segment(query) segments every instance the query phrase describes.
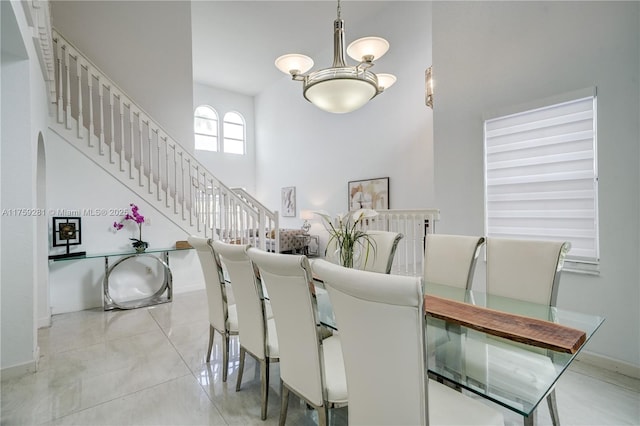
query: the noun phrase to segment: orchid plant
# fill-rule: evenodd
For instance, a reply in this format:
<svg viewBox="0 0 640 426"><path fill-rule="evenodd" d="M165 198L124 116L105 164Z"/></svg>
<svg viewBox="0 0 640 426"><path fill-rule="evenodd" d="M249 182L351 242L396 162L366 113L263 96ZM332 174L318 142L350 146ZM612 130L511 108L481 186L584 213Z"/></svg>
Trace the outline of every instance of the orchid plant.
<svg viewBox="0 0 640 426"><path fill-rule="evenodd" d="M372 248L375 256L375 243L370 237L362 228L362 223L365 219L369 219L378 215L377 211L370 209L360 209L352 213L340 214L333 218L327 213L323 211L317 212L313 212L322 218L324 225L330 236L326 249L335 245L338 249L336 253L340 264L345 267L353 268L358 256L358 252L364 250L364 265L366 265L369 257L370 250ZM325 250L325 255L332 255Z"/></svg>
<svg viewBox="0 0 640 426"><path fill-rule="evenodd" d="M129 239L133 241L132 245L136 251L144 251L148 246L147 242L142 241L142 225L145 221L145 218L139 213L139 209L137 205L130 203L131 213L127 213L123 219L118 222L114 222L113 226L117 232L124 227L124 221L130 220L136 223L138 227L139 233L139 239L131 238Z"/></svg>

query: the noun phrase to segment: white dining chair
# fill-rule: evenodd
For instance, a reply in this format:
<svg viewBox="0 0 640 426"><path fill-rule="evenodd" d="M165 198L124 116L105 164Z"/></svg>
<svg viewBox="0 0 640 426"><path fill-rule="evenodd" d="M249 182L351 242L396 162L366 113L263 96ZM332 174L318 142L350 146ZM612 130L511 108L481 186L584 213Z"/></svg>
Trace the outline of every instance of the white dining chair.
<svg viewBox="0 0 640 426"><path fill-rule="evenodd" d="M484 237L460 235L434 234L427 234L424 261L424 281L461 288L471 289L477 259L485 241Z"/></svg>
<svg viewBox="0 0 640 426"><path fill-rule="evenodd" d="M389 274L392 268L393 262L399 241L403 238L403 234L396 232L373 230L368 230L367 233L373 247L369 254L368 259L360 259L360 269L368 271ZM365 256L363 253L361 257Z"/></svg>
<svg viewBox="0 0 640 426"><path fill-rule="evenodd" d="M238 334L238 323L236 305L228 303L227 290L219 258L212 248L210 239L200 237L192 235L188 237L189 244L195 249L199 259L204 277L207 297L209 319L210 327L208 348L205 362L210 363L213 344L216 330L221 335L223 359L222 372L222 380L226 383L229 366L229 350L230 336Z"/></svg>
<svg viewBox="0 0 640 426"><path fill-rule="evenodd" d="M291 255L271 253L251 247L247 253L259 270L261 279L268 291L278 332L278 340L280 363L280 374L282 387L281 402L280 425L285 425L289 396L291 391L317 410L319 426L325 426L328 420L328 408L336 406L343 406L347 404L347 388L340 340L337 335L324 338L318 321L316 299L313 291L312 274L308 259L303 255Z"/></svg>
<svg viewBox="0 0 640 426"><path fill-rule="evenodd" d="M269 380L269 363L279 361L279 352L276 328L274 318L268 318L261 282L257 278L253 263L246 253L250 245L242 245L230 244L219 241L213 241L212 246L219 255L223 265L227 270L232 287L233 285L237 308L240 350L240 361L236 386L236 391L240 390L244 368L245 358L247 352L257 360L260 366L262 403L261 408L261 419L265 420L267 415Z"/></svg>
<svg viewBox="0 0 640 426"><path fill-rule="evenodd" d="M510 239L488 237L486 244L486 287L487 293L540 304L556 306L560 275L566 256L572 245L568 242Z"/></svg>
<svg viewBox="0 0 640 426"><path fill-rule="evenodd" d="M366 231L368 239L363 238L360 240L362 244L358 249L359 253L358 257L354 262L354 268L369 271L383 273L390 273L399 241L403 238L403 234L395 232L372 230ZM336 239L330 239L325 250L326 259L334 263L340 264L339 257L337 253L338 248Z"/></svg>
<svg viewBox="0 0 640 426"><path fill-rule="evenodd" d="M503 415L496 410L434 381L427 379L427 366L425 334L424 299L420 277L389 275L349 269L321 260L313 262L313 271L320 277L328 291L335 314L336 324L340 334L348 389L349 425L426 425L430 424L469 425L495 425L504 424Z"/></svg>
<svg viewBox="0 0 640 426"><path fill-rule="evenodd" d="M486 290L488 294L526 301L541 305L556 306L560 277L565 258L571 247L569 242L511 239L488 237L486 244ZM553 365L548 357L527 351L523 356L526 361L522 365L528 362L541 364L545 364L550 375L553 371ZM547 401L553 425L557 426L560 424L555 391L555 387L547 396ZM500 369L505 369L506 363L494 362L497 367L492 370L495 374ZM538 368L539 374L544 374L545 368ZM512 369L503 374L511 374L516 370ZM473 347L467 347L468 353L473 351ZM493 359L500 359L497 354ZM488 347L495 348L496 344Z"/></svg>

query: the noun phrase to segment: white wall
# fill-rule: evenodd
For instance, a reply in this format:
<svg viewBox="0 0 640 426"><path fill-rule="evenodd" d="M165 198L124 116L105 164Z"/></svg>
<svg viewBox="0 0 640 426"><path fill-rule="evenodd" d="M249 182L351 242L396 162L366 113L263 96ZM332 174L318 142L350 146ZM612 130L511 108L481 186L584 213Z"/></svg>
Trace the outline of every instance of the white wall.
<svg viewBox="0 0 640 426"><path fill-rule="evenodd" d="M219 120L219 136L223 138L222 125L224 115L228 112L238 112L244 117L246 126L246 155L226 154L221 152L195 151L195 157L200 162L211 172L226 185L232 187L242 187L251 193L255 193L255 162L256 154L254 133L254 98L201 84L194 83L193 90L194 103L193 110L201 105L208 105L214 108L218 114Z"/></svg>
<svg viewBox="0 0 640 426"><path fill-rule="evenodd" d="M37 337L38 273L44 260L37 249L37 217L36 176L38 135L47 125L47 106L46 89L32 39L32 30L28 27L21 3L1 2L2 32L1 77L0 90L2 94L1 113L1 147L2 153L0 165L1 197L1 207L5 212L0 219L1 240L0 261L2 297L1 302L1 367L3 376L36 370L38 356Z"/></svg>
<svg viewBox="0 0 640 426"><path fill-rule="evenodd" d="M191 21L190 1L52 1L53 26L59 31L113 81L133 99L181 145L193 153Z"/></svg>
<svg viewBox="0 0 640 426"><path fill-rule="evenodd" d="M149 243L150 248L173 248L177 240L187 240L188 235L132 192L53 132L49 130L46 143L47 151L47 187L48 203L47 210L61 216L80 216L82 221L82 245L73 247L70 251L85 251L89 254L131 251L131 238L138 238L137 229L130 220L123 229L115 233L112 223L123 218L121 214L112 215L110 211L128 209L130 202L138 205L140 213L146 218L142 228L142 239ZM104 276L104 258L56 262L51 264L49 281L53 314L102 306L102 280ZM169 261L173 276L174 294L204 288L204 280L196 253L192 251L170 253ZM84 209L107 210L107 215L86 215ZM64 248L50 248L51 253L64 252ZM110 263L116 262L117 258L111 258Z"/></svg>
<svg viewBox="0 0 640 426"><path fill-rule="evenodd" d="M273 210L280 210L280 188L288 186L296 186L298 216L301 209L324 209L332 213L347 212L347 181L390 176L390 208L433 208L432 111L424 105L424 72L431 63L431 2L395 2L374 19L356 23L345 20L347 43L365 35L376 35L386 38L390 44L389 52L377 62L372 71L394 73L398 79L395 85L359 110L348 114L331 114L318 109L303 98L301 84L284 75L280 81L256 97L256 139L257 165L256 183L257 197ZM317 36L327 38L327 51L314 56L315 65L314 70L331 66L332 51L331 32ZM281 227L299 227L303 222L298 217L281 219ZM365 7L364 3L354 2L347 5L352 9L343 16L357 16L359 7ZM311 232L317 232L322 226L315 222Z"/></svg>
<svg viewBox="0 0 640 426"><path fill-rule="evenodd" d="M639 367L640 359L639 227L639 163L640 65L639 2L434 2L433 7L433 56L436 81L434 120L436 205L442 212L441 232L482 235L483 231L483 148L482 117L485 112L508 106L518 105L591 86L598 86L598 143L601 275L593 276L563 273L558 301L560 307L602 315L607 319L585 350Z"/></svg>

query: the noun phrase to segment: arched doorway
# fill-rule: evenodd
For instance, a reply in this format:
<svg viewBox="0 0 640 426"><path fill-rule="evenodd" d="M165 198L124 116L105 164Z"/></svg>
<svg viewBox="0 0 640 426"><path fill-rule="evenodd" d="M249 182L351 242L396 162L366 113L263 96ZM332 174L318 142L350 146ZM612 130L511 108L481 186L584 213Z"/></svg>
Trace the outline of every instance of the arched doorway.
<svg viewBox="0 0 640 426"><path fill-rule="evenodd" d="M36 297L36 306L37 324L38 328L46 327L50 326L51 320L49 283L48 276L48 263L49 233L47 215L46 184L46 159L44 139L42 132L39 132L37 143L36 195L36 210L39 214L36 220L35 246L36 256L36 287L34 290Z"/></svg>

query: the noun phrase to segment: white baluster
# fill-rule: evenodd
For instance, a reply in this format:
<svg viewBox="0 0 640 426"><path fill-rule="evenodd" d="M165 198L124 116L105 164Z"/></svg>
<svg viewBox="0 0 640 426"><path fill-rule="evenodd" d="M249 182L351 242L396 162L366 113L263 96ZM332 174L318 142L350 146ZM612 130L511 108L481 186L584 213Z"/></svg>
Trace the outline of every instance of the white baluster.
<svg viewBox="0 0 640 426"><path fill-rule="evenodd" d="M104 155L105 132L104 131L104 113L105 115L104 107L103 86L99 75L97 75L98 94L99 100L99 110L100 130L98 148L99 155Z"/></svg>
<svg viewBox="0 0 640 426"><path fill-rule="evenodd" d="M70 77L69 56L66 46L64 50L65 72L66 93L65 104L65 129L71 129L71 111L70 100L71 96L70 87Z"/></svg>
<svg viewBox="0 0 640 426"><path fill-rule="evenodd" d="M118 93L118 100L120 123L120 142L119 147L120 145L119 154L119 171L124 172L125 170L123 166L123 163L125 155L125 140L124 117L124 105L122 95Z"/></svg>
<svg viewBox="0 0 640 426"><path fill-rule="evenodd" d="M178 195L177 178L177 169L176 146L174 145L172 146L173 156L173 193L174 191L173 198L174 214L178 213L177 207L178 199L179 193Z"/></svg>
<svg viewBox="0 0 640 426"><path fill-rule="evenodd" d="M155 131L157 138L156 137L157 146L156 144L157 154L157 161L156 178L157 200L161 202L161 185L162 173L160 168L161 150L161 141L159 129Z"/></svg>
<svg viewBox="0 0 640 426"><path fill-rule="evenodd" d="M87 65L87 71L88 93L88 111L89 109L88 116L89 120L88 133L89 133L88 140L88 146L93 148L92 140L94 137L94 131L95 131L94 127L93 104L93 76L91 72L90 66Z"/></svg>
<svg viewBox="0 0 640 426"><path fill-rule="evenodd" d="M185 211L186 198L185 196L186 192L185 179L185 171L184 164L186 160L184 157L182 150L179 154L180 159L179 164L180 162L180 175L181 189L180 193L181 199L181 214L182 220L186 220Z"/></svg>
<svg viewBox="0 0 640 426"><path fill-rule="evenodd" d="M211 221L211 200L209 197L209 183L207 180L205 172L202 172L202 180L204 183L204 188L203 190L205 195L204 215L202 219L202 223L206 230L207 226L208 228Z"/></svg>
<svg viewBox="0 0 640 426"><path fill-rule="evenodd" d="M189 215L189 225L194 226L193 218L195 209L194 209L193 186L193 178L192 173L191 158L186 159L188 170L188 189L189 187L188 194L189 203L187 208Z"/></svg>
<svg viewBox="0 0 640 426"><path fill-rule="evenodd" d="M150 119L147 123L147 147L148 159L147 163L148 167L147 176L147 181L148 191L150 195L152 192L152 188L151 190L153 179L153 166L152 155L153 151L152 140L152 135L153 135Z"/></svg>
<svg viewBox="0 0 640 426"><path fill-rule="evenodd" d="M135 166L134 132L133 119L133 108L130 103L128 108L129 112L129 145L128 143L129 149L129 163L128 167L129 173L129 179L133 180L134 178L133 173L133 169Z"/></svg>
<svg viewBox="0 0 640 426"><path fill-rule="evenodd" d="M110 120L110 133L109 156L109 161L111 165L115 163L114 159L115 153L115 121L114 112L115 114L114 108L115 96L112 86L109 89L109 98Z"/></svg>
<svg viewBox="0 0 640 426"><path fill-rule="evenodd" d="M165 193L165 207L170 207L169 200L170 195L169 174L169 152L168 137L163 134L164 154L164 161L165 165L164 174L164 179L165 187L164 185Z"/></svg>
<svg viewBox="0 0 640 426"><path fill-rule="evenodd" d="M144 174L145 159L144 154L144 143L142 131L142 115L140 111L137 111L138 123L137 130L138 134L139 146L139 152L138 175L138 186L143 188L144 184L143 182Z"/></svg>
<svg viewBox="0 0 640 426"><path fill-rule="evenodd" d="M83 138L84 127L83 120L83 109L82 86L82 69L79 56L78 54L76 57L77 86L78 94L78 108L77 131L77 137L81 139Z"/></svg>
<svg viewBox="0 0 640 426"><path fill-rule="evenodd" d="M64 111L63 106L63 92L64 88L63 81L64 72L63 57L62 43L59 39L56 44L57 54L58 77L57 82L58 86L57 95L58 95L57 102L57 123L63 123L64 121L63 115Z"/></svg>

